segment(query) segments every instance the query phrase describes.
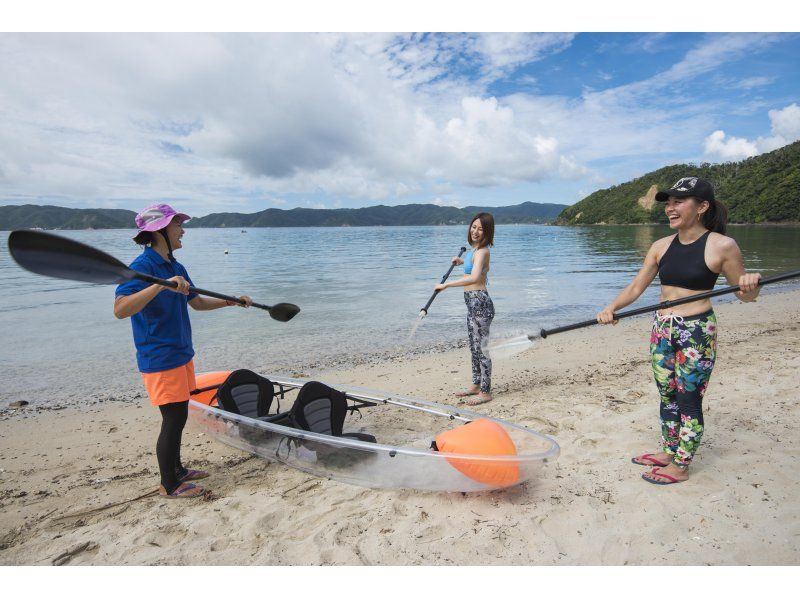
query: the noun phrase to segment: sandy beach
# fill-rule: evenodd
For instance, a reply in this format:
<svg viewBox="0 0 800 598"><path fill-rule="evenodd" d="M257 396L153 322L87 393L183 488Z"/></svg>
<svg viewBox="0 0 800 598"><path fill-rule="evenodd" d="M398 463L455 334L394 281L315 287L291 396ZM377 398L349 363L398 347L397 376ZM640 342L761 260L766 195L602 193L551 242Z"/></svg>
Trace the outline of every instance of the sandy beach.
<svg viewBox="0 0 800 598"><path fill-rule="evenodd" d="M706 431L688 482L660 487L640 480L644 468L630 463L631 456L658 448L658 397L648 361L649 317L630 318L613 327L595 327L553 336L511 360L494 362L494 401L474 410L524 425L555 438L561 447L561 458L543 469L540 479L509 490L467 495L410 491L371 490L322 479L258 459L187 430L182 451L185 464L209 470L213 476L202 483L214 493L209 501L165 500L151 494L158 482L154 446L161 418L138 387L88 406L41 410L7 409L0 414L0 563L8 565L167 564L288 565L292 564L473 565L800 565L800 485L796 484L800 450L800 377L800 290L762 296L756 304L722 303L715 305L719 320L718 359L705 400ZM465 348L336 370L307 372L316 379L382 389L451 405L469 378L469 353Z"/></svg>

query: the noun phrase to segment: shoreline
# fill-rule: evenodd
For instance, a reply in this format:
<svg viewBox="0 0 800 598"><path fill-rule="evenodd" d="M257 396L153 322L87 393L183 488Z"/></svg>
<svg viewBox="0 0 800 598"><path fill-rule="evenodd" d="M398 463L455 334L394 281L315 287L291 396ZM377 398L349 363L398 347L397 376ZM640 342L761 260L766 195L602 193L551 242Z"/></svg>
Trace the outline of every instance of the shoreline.
<svg viewBox="0 0 800 598"><path fill-rule="evenodd" d="M594 223L562 223L552 222L547 224L553 226L576 227L614 227L637 226L660 226L667 227L670 225L666 222L647 222L625 223L608 223L604 222ZM732 227L747 226L766 227L770 226L783 227L796 227L800 226L800 221L779 221L777 222L728 222L727 226Z"/></svg>
<svg viewBox="0 0 800 598"><path fill-rule="evenodd" d="M467 340L463 338L457 340L443 341L410 347L372 351L361 353L348 353L333 357L324 356L312 358L307 361L287 367L280 364L268 371L257 370L259 373L301 378L317 375L330 371L347 370L370 365L378 366L385 364L428 355L446 353L467 347ZM129 390L107 391L98 391L94 389L87 391L73 391L68 394L64 391L54 397L49 397L42 403L37 402L30 396L16 395L12 397L0 396L0 421L17 417L35 417L39 412L58 411L66 409L75 409L79 411L84 407L110 402L135 403L141 400L147 400L143 388L139 383L140 379L135 364L128 364L134 373L134 387L128 386ZM20 409L10 406L21 399L28 403Z"/></svg>
<svg viewBox="0 0 800 598"><path fill-rule="evenodd" d="M62 383L62 389L46 396L41 402L37 401L38 394L0 394L0 420L34 417L39 413L92 406L104 403L121 403L134 404L146 397L134 364L126 362L129 384L117 381L109 383L110 388L86 387L83 391L78 388L85 372L78 371L68 383ZM467 348L469 342L461 333L457 339L408 346L402 343L398 348L373 350L360 353L342 353L335 356L316 356L290 366L288 362L274 361L272 366L258 367L242 365L264 375L270 374L298 378L324 376L328 373L368 366L378 367L410 359L459 351ZM795 292L780 285L766 286L762 291L761 298ZM715 298L715 307L738 302L732 295ZM23 408L15 408L10 406L20 400L28 402ZM553 326L568 324L568 322L559 322ZM209 371L225 368L213 367ZM637 316L639 320L649 316ZM509 326L507 330L518 330ZM517 331L512 336L523 332ZM575 320L582 319L576 315Z"/></svg>
<svg viewBox="0 0 800 598"><path fill-rule="evenodd" d="M153 448L160 418L144 397L136 401L118 400L0 420L0 448L5 456L0 478L0 563L7 564L199 564L213 551L216 564L546 564L703 564L800 565L800 493L793 473L800 457L800 440L793 431L800 425L800 397L795 376L800 363L800 289L761 297L757 304L725 303L714 306L720 318L719 357L705 401L707 430L688 482L664 487L643 483L629 457L656 449L658 400L648 364L648 318L630 318L613 327L593 327L547 338L513 359L495 362L493 402L472 409L554 436L562 454L536 481L502 491L467 495L409 491L374 490L322 479L233 450L190 431L184 439L185 464L209 470L213 476L202 483L214 493L210 501L171 501L144 495L158 484ZM314 373L322 381L382 389L454 406L453 393L469 380L469 352L466 348Z"/></svg>
<svg viewBox="0 0 800 598"><path fill-rule="evenodd" d="M186 226L187 230L208 230L227 229L232 231L250 229L318 228L369 228L406 227L410 228L423 227L464 227L469 221L459 223L433 224L367 224L319 225L251 226L247 225L241 226ZM529 222L496 222L497 226L549 226L572 227L590 227L657 226L669 227L667 222L606 223L607 222L591 223L561 223L553 221ZM778 221L774 222L727 222L728 226L738 227L744 226L767 227L771 226L782 227L800 227L800 221ZM93 231L122 230L136 232L136 228L60 228L18 227L22 229L39 230L50 232L57 231ZM0 230L0 233L9 233L16 229Z"/></svg>

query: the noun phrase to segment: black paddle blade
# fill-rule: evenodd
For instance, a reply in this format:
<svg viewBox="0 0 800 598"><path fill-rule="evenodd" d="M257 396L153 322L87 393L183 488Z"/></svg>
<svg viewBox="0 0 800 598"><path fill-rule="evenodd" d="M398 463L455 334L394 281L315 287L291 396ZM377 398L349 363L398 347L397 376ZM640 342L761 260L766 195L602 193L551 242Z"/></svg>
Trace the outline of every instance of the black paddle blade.
<svg viewBox="0 0 800 598"><path fill-rule="evenodd" d="M23 268L37 274L58 278L100 284L120 284L133 278L135 273L117 259L97 249L74 240L45 232L30 230L15 230L10 233L8 241L9 251L13 259Z"/></svg>
<svg viewBox="0 0 800 598"><path fill-rule="evenodd" d="M274 319L282 322L286 322L290 320L300 312L300 308L296 305L288 303L278 303L270 308L269 311L270 316Z"/></svg>

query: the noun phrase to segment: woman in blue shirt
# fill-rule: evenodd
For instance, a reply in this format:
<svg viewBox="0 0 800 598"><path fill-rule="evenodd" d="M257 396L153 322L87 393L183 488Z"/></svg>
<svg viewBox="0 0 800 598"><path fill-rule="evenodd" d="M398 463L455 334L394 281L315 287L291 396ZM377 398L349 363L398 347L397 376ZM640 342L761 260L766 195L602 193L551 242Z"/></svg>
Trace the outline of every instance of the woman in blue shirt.
<svg viewBox="0 0 800 598"><path fill-rule="evenodd" d="M190 392L196 388L193 361L194 353L187 305L196 310L210 310L238 304L219 299L203 297L189 291L192 282L184 266L175 260L173 252L182 247L183 224L190 216L177 212L167 204L153 204L137 215L136 221L139 231L133 240L145 249L129 266L133 270L178 283L175 288L134 280L118 285L113 312L117 318L131 318L137 361L151 403L160 408L162 423L156 447L156 452L161 478L160 495L170 498L189 498L203 496L207 491L189 482L207 477L209 473L185 468L181 463L180 450L182 432L187 419ZM249 297L243 295L242 299L248 307L252 302Z"/></svg>

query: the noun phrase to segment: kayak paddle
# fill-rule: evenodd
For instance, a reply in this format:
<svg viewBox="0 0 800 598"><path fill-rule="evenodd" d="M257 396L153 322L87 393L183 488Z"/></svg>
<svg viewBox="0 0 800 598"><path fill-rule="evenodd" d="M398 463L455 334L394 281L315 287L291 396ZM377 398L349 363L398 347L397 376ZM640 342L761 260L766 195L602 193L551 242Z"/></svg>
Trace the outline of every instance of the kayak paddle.
<svg viewBox="0 0 800 598"><path fill-rule="evenodd" d="M547 330L542 328L538 334L522 335L508 339L491 342L485 348L491 358L501 358L509 357L526 350L533 346L533 341L539 338L545 339L550 335L573 330L598 324L596 318ZM683 298L665 301L661 303L613 314L615 320L630 317L695 301L735 292L741 289L738 284L701 293ZM790 279L800 277L800 269L766 278L759 279L759 286Z"/></svg>
<svg viewBox="0 0 800 598"><path fill-rule="evenodd" d="M419 319L424 318L427 314L428 309L440 291L434 291L430 298L423 308L419 311ZM451 273L456 264L453 262L450 267L441 279L440 284L443 284L447 279ZM461 247L457 257L460 258L462 254L466 251L466 247Z"/></svg>
<svg viewBox="0 0 800 598"><path fill-rule="evenodd" d="M135 279L172 288L179 286L175 282L158 278L132 270L112 256L83 243L46 232L30 230L15 230L10 233L8 243L10 253L14 260L23 268L37 274L58 278L100 284L119 284ZM279 303L273 306L262 305L254 302L252 306L268 311L273 319L283 322L291 320L300 310L298 306L288 303ZM239 298L189 286L190 292L234 302L244 306L243 302Z"/></svg>

